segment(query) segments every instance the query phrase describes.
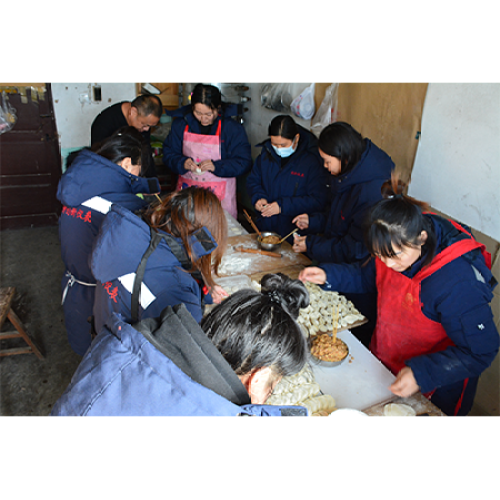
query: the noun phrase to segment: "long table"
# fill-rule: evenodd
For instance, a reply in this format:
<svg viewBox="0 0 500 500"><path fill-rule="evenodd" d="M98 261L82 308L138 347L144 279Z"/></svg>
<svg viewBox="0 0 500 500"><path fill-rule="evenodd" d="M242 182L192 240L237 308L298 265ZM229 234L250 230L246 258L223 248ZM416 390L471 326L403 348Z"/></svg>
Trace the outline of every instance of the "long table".
<svg viewBox="0 0 500 500"><path fill-rule="evenodd" d="M348 329L338 333L339 338L345 341L349 347L350 353L347 359L337 367L327 368L312 364L313 372L323 394L329 394L336 400L337 408L350 408L360 410L371 416L382 416L384 405L390 402L407 404L416 410L417 415L444 416L441 411L420 393L416 394L409 398L399 398L389 391L388 387L396 378ZM239 252L237 249L241 247L258 250L257 235L245 233L243 229L237 236L228 236L228 246L219 269L219 276L224 277L244 275L258 283L265 274L280 272L296 280L302 269L312 262L304 255L295 253L288 242L281 243L280 258L256 254Z"/></svg>

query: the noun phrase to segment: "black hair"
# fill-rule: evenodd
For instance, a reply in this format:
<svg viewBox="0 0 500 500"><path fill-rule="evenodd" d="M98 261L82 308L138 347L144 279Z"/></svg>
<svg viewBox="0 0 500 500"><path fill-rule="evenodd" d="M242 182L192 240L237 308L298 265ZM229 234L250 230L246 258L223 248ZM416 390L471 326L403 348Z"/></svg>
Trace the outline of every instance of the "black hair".
<svg viewBox="0 0 500 500"><path fill-rule="evenodd" d="M109 137L95 144L91 147L91 151L117 164L121 162L124 158L130 157L133 165L147 165L148 146L144 138L141 133L137 131L134 127L128 126L119 129Z"/></svg>
<svg viewBox="0 0 500 500"><path fill-rule="evenodd" d="M163 105L159 97L155 95L140 95L131 102L131 106L135 107L138 111L141 116L146 117L152 115L158 118L162 117L163 111Z"/></svg>
<svg viewBox="0 0 500 500"><path fill-rule="evenodd" d="M386 181L381 188L383 199L375 204L370 211L366 222L365 235L365 243L371 254L391 258L396 256L393 245L399 248L406 246L415 248L421 246L420 233L425 230L427 234L427 239L423 247L425 254L423 266L429 264L434 257L436 246L436 236L429 218L424 216L424 212L429 208L427 204L404 194L406 184L399 179L398 175L393 173L391 180Z"/></svg>
<svg viewBox="0 0 500 500"><path fill-rule="evenodd" d="M298 126L291 116L287 115L277 115L271 122L268 129L268 136L277 136L285 138L291 140L293 140L299 132Z"/></svg>
<svg viewBox="0 0 500 500"><path fill-rule="evenodd" d="M277 376L288 376L297 373L305 366L308 356L307 340L296 320L300 309L309 306L309 294L304 284L298 280L293 280L282 273L264 275L261 281L261 293L250 289L239 290L226 299L201 320L201 327L233 369L237 375L249 374L260 368L270 367Z"/></svg>
<svg viewBox="0 0 500 500"><path fill-rule="evenodd" d="M198 83L194 88L191 97L191 105L194 109L194 105L198 103L203 104L207 106L213 110L218 110L221 105L221 94L218 88L212 85Z"/></svg>
<svg viewBox="0 0 500 500"><path fill-rule="evenodd" d="M366 148L366 144L361 134L354 129L351 125L344 122L334 122L323 129L319 137L318 146L321 151L340 160L341 164L341 174L348 172L358 163Z"/></svg>

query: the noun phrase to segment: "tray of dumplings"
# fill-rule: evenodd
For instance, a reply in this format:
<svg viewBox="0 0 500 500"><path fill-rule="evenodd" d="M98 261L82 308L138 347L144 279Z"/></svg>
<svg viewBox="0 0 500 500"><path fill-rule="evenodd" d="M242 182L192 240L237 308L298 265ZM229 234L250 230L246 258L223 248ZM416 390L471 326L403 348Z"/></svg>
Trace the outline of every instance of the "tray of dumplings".
<svg viewBox="0 0 500 500"><path fill-rule="evenodd" d="M335 291L324 291L317 285L307 281L305 285L309 292L310 302L308 307L300 310L298 321L307 336L314 336L322 332L338 332L356 327L366 323L368 321L346 297Z"/></svg>

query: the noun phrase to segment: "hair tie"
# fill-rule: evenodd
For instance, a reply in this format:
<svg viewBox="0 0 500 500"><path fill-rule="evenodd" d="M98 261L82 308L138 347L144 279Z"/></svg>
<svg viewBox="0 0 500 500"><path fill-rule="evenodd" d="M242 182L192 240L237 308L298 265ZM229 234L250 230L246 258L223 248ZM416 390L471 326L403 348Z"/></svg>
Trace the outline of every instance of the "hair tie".
<svg viewBox="0 0 500 500"><path fill-rule="evenodd" d="M398 194L391 195L387 198L392 199L403 199L403 194L398 193Z"/></svg>
<svg viewBox="0 0 500 500"><path fill-rule="evenodd" d="M281 301L281 297L278 291L277 290L273 290L269 292L267 294L271 301L281 305L282 299Z"/></svg>

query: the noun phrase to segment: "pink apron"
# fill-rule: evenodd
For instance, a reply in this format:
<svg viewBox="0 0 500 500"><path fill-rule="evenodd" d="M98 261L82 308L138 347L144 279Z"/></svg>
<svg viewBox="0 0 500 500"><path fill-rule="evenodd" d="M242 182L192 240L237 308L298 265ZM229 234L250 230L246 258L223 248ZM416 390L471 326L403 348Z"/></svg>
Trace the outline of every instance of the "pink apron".
<svg viewBox="0 0 500 500"><path fill-rule="evenodd" d="M236 178L222 178L215 175L211 172L204 172L200 174L192 172L188 172L179 176L176 189L179 190L192 186L202 187L211 190L219 199L223 208L227 211L235 218L237 218L236 193ZM221 129L221 122L219 119L216 135L208 135L189 133L187 124L184 131L183 140L183 155L191 158L197 163L206 160L216 161L221 159L221 147L220 143Z"/></svg>

